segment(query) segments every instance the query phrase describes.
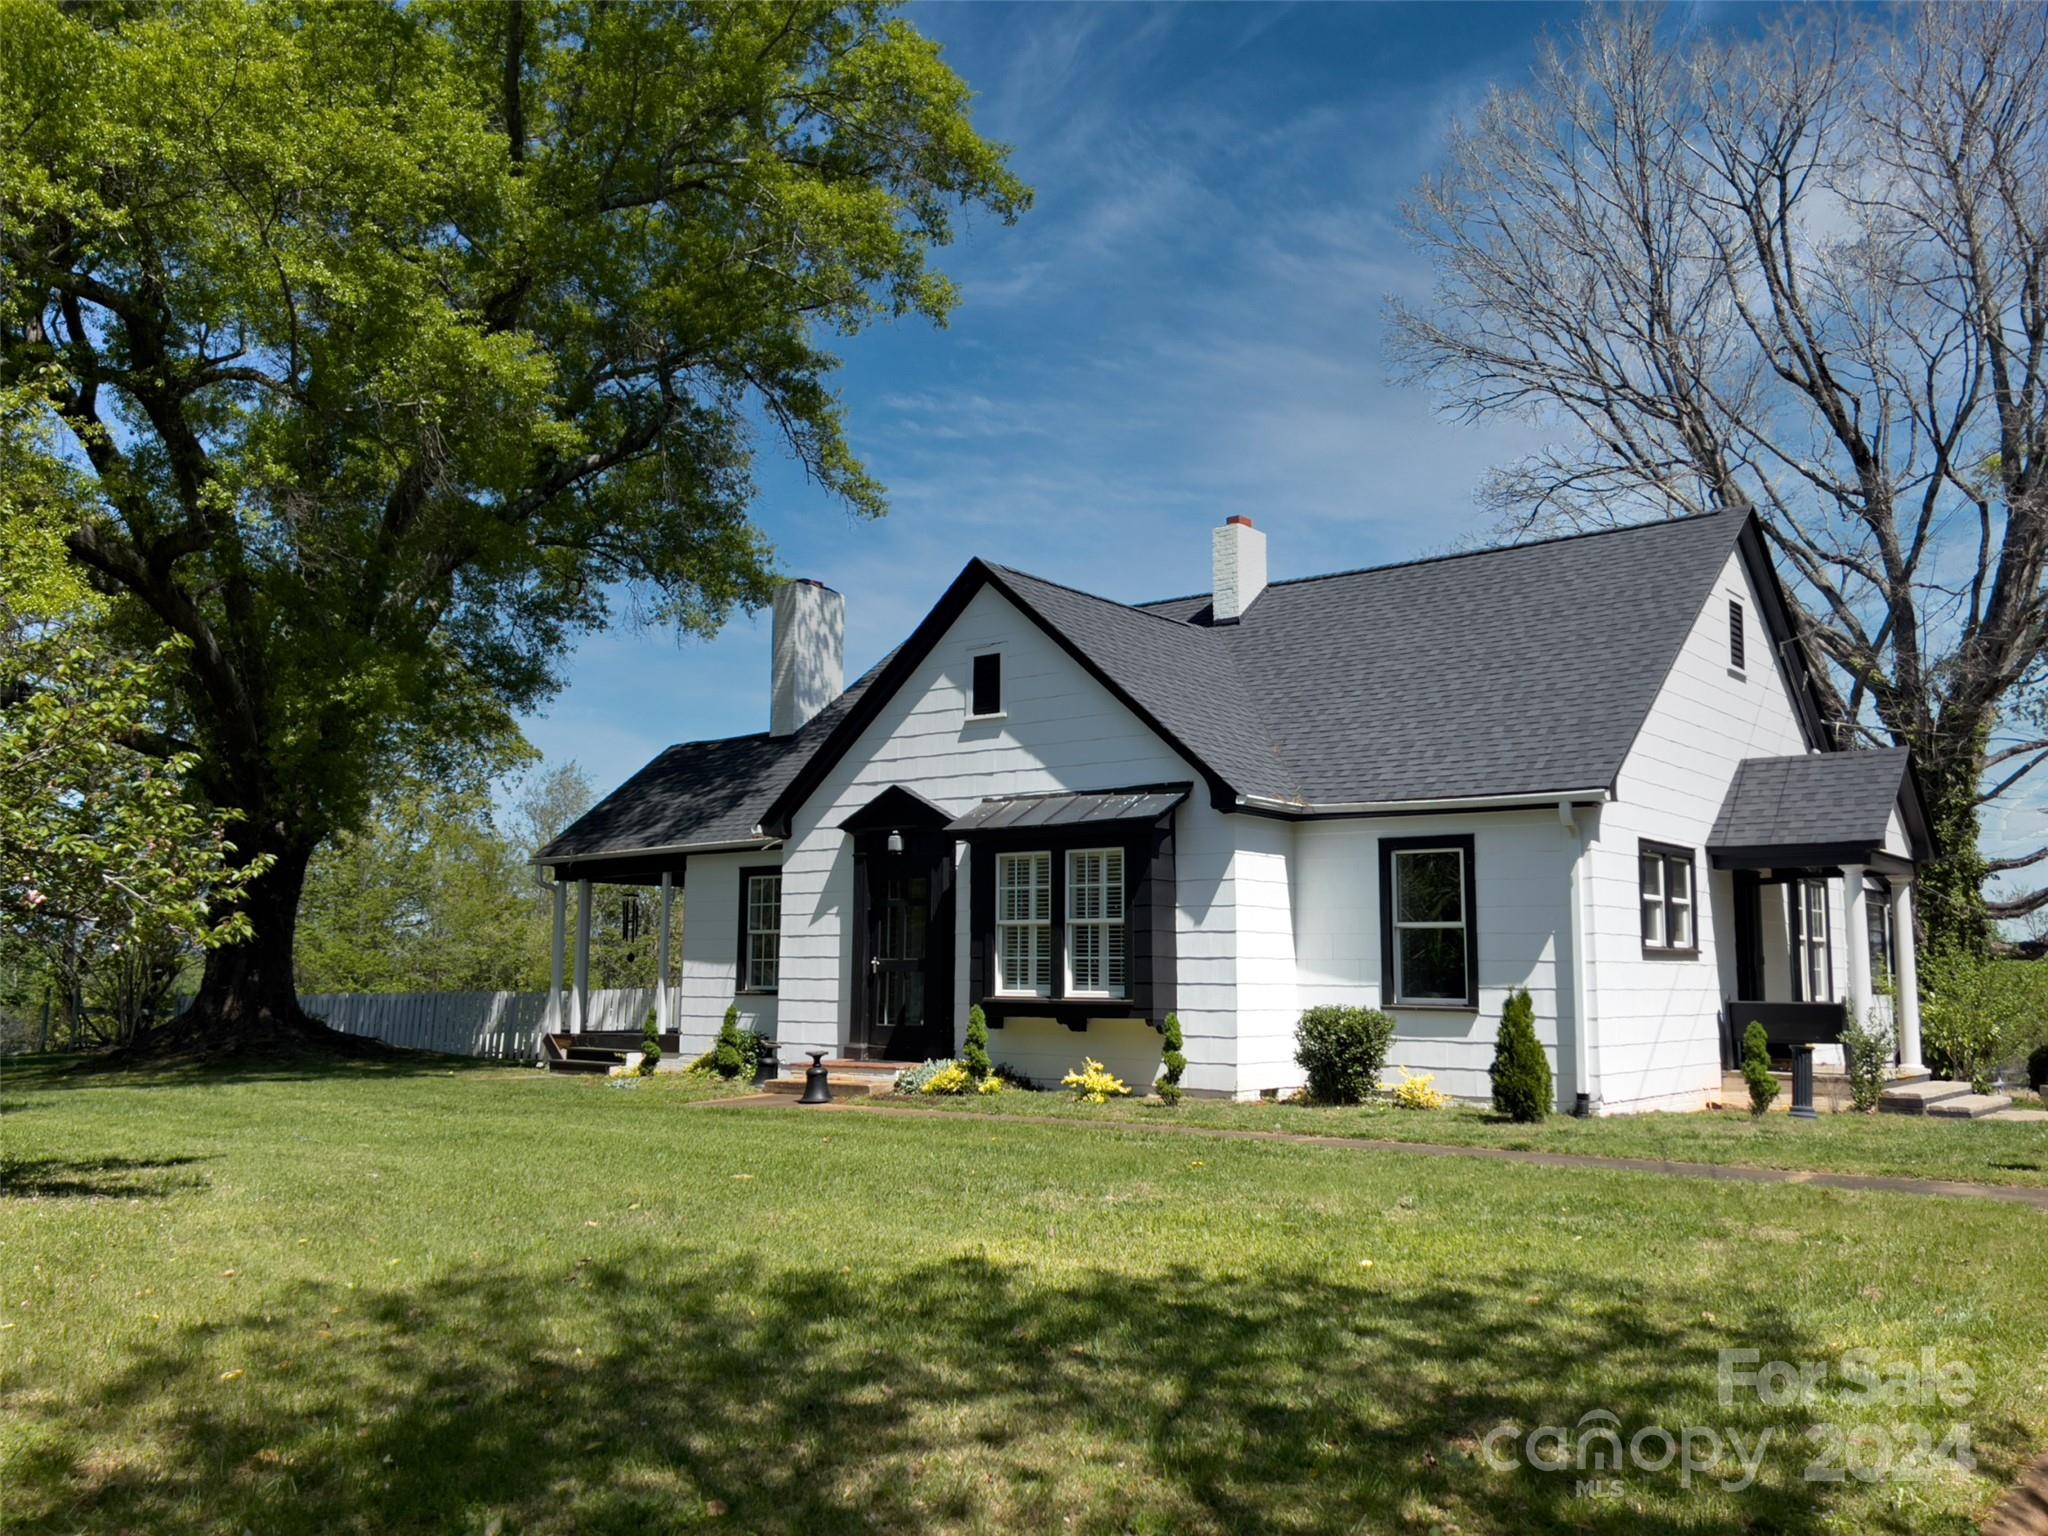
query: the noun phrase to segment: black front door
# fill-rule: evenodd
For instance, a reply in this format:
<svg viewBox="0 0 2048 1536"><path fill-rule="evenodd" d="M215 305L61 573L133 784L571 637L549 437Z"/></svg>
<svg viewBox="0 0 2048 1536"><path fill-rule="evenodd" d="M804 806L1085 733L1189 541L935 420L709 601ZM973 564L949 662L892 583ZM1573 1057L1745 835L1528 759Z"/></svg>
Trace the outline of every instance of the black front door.
<svg viewBox="0 0 2048 1536"><path fill-rule="evenodd" d="M875 853L862 860L861 946L856 954L855 1045L866 1059L915 1061L950 1054L952 1038L949 958L950 864L936 857L936 850L916 849L899 854Z"/></svg>

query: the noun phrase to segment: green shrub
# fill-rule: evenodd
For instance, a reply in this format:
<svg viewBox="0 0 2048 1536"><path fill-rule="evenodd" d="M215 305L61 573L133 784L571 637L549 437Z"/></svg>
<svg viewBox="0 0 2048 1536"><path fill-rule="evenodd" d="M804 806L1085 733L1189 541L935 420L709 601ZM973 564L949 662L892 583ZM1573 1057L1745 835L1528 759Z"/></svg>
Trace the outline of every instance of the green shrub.
<svg viewBox="0 0 2048 1536"><path fill-rule="evenodd" d="M751 1047L745 1040L740 1026L738 1005L734 1002L726 1011L719 1035L712 1051L712 1068L719 1076L729 1080L738 1078L752 1067L754 1058Z"/></svg>
<svg viewBox="0 0 2048 1536"><path fill-rule="evenodd" d="M920 1094L924 1092L927 1084L958 1066L958 1062L954 1058L930 1059L918 1066L906 1068L896 1076L893 1090L899 1094Z"/></svg>
<svg viewBox="0 0 2048 1536"><path fill-rule="evenodd" d="M1169 1013L1164 1022L1164 1047L1162 1057L1163 1072L1155 1088L1159 1096L1166 1104L1178 1104L1183 1096L1181 1079L1187 1064L1183 1051L1184 1039L1177 1013Z"/></svg>
<svg viewBox="0 0 2048 1536"><path fill-rule="evenodd" d="M1497 1112L1517 1122L1530 1123L1542 1120L1554 1105L1553 1077L1549 1063L1535 1030L1533 1001L1526 989L1519 989L1506 1000L1497 1037L1495 1057L1491 1069L1493 1106Z"/></svg>
<svg viewBox="0 0 2048 1536"><path fill-rule="evenodd" d="M777 1046L775 1039L749 1027L742 1027L739 1032L743 1071L757 1079L773 1076L778 1071Z"/></svg>
<svg viewBox="0 0 2048 1536"><path fill-rule="evenodd" d="M1394 1019L1381 1011L1333 1005L1311 1008L1302 1014L1297 1026L1295 1059L1307 1074L1310 1097L1316 1102L1330 1104L1357 1104L1376 1093L1395 1026Z"/></svg>
<svg viewBox="0 0 2048 1536"><path fill-rule="evenodd" d="M1930 955L1920 969L1923 1053L1926 1064L1938 1077L1970 1081L1979 1092L1990 1090L2001 1067L2017 1064L2048 1037L2048 962L1988 958L1950 949Z"/></svg>
<svg viewBox="0 0 2048 1536"><path fill-rule="evenodd" d="M1894 1055L1894 1036L1892 1028L1875 1011L1864 1022L1847 1022L1840 1038L1853 1106L1856 1110L1867 1113L1877 1109Z"/></svg>
<svg viewBox="0 0 2048 1536"><path fill-rule="evenodd" d="M2028 1059L2028 1080L2030 1088L2037 1094L2043 1094L2044 1087L2048 1087L2048 1042L2033 1049Z"/></svg>
<svg viewBox="0 0 2048 1536"><path fill-rule="evenodd" d="M1779 1085L1770 1067L1768 1033L1761 1021L1752 1020L1745 1031L1742 1070L1749 1094L1752 1115L1759 1117L1766 1113L1779 1092Z"/></svg>
<svg viewBox="0 0 2048 1536"><path fill-rule="evenodd" d="M989 1038L988 1025L984 1011L978 1004L969 1010L964 1050L960 1059L977 1084L989 1077L994 1069L988 1050Z"/></svg>
<svg viewBox="0 0 2048 1536"><path fill-rule="evenodd" d="M649 1076L656 1071L663 1054L657 1031L657 1015L651 1009L644 1022L641 1045L642 1057L638 1068L640 1075Z"/></svg>

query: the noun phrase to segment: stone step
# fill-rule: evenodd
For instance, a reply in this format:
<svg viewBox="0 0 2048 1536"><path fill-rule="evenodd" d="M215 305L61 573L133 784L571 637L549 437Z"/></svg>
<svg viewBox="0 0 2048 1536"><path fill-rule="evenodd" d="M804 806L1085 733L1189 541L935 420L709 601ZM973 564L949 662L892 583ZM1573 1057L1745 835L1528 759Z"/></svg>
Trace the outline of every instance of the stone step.
<svg viewBox="0 0 2048 1536"><path fill-rule="evenodd" d="M1983 1118L2000 1123L2048 1123L2048 1109L2012 1107L1995 1111Z"/></svg>
<svg viewBox="0 0 2048 1536"><path fill-rule="evenodd" d="M883 1080L845 1076L828 1072L827 1085L836 1099L886 1096L893 1092L893 1077ZM779 1096L798 1097L805 1091L806 1079L800 1075L772 1080L760 1085L760 1092Z"/></svg>
<svg viewBox="0 0 2048 1536"><path fill-rule="evenodd" d="M1947 1098L1928 1104L1925 1111L1928 1116L1969 1119L1979 1119L2009 1108L2012 1102L2009 1096L2002 1094L1979 1094L1967 1092L1961 1095Z"/></svg>
<svg viewBox="0 0 2048 1536"><path fill-rule="evenodd" d="M1886 1112L1916 1114L1928 1113L1934 1105L1971 1095L1969 1083L1949 1080L1929 1079L1915 1082L1894 1084L1886 1089L1880 1099L1880 1110Z"/></svg>

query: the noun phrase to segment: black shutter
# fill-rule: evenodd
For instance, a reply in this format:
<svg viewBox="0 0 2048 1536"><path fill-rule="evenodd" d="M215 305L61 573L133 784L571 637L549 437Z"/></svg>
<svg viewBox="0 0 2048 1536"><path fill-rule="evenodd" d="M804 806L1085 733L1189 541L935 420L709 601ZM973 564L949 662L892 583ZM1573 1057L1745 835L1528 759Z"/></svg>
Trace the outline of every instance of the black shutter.
<svg viewBox="0 0 2048 1536"><path fill-rule="evenodd" d="M1173 818L1171 812L1156 823L1138 830L1126 841L1126 913L1130 999L1133 1009L1156 1027L1162 1027L1167 1014L1176 1010L1176 881Z"/></svg>
<svg viewBox="0 0 2048 1536"><path fill-rule="evenodd" d="M1744 610L1741 601L1730 599L1729 604L1730 646L1730 664L1737 670L1746 670L1745 650Z"/></svg>

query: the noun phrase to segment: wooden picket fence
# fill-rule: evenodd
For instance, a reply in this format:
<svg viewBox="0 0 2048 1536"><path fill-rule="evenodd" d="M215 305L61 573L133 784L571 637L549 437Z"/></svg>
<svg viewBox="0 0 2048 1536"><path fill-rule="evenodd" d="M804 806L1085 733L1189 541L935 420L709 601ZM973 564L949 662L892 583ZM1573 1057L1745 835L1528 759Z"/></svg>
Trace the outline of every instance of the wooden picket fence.
<svg viewBox="0 0 2048 1536"><path fill-rule="evenodd" d="M547 1019L548 995L544 992L353 994L306 995L299 999L303 1008L337 1030L376 1038L402 1048L497 1059L530 1060L538 1056L543 1028L567 1028L566 1022L556 1025ZM656 1002L656 988L650 986L590 991L586 1031L639 1031ZM565 994L565 1010L573 1004Z"/></svg>

